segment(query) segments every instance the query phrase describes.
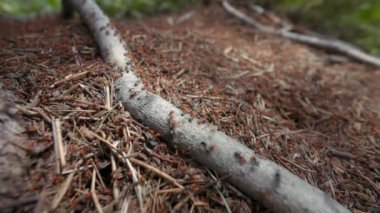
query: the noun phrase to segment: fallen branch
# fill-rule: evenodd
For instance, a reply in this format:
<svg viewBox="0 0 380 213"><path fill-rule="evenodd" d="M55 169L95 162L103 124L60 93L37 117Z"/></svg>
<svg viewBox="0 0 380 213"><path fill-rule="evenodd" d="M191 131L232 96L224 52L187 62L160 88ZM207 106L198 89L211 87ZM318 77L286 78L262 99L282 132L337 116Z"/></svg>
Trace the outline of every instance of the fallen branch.
<svg viewBox="0 0 380 213"><path fill-rule="evenodd" d="M159 96L145 90L140 80L134 72L122 40L117 31L112 25L110 21L93 0L66 0L81 14L82 18L92 31L102 52L103 58L116 71L122 71L122 76L117 80L116 92L117 96L132 116L165 138L169 144L185 151L200 163L223 176L227 174L231 175L226 180L252 198L259 200L277 212L348 212L348 210L323 192L305 182L282 167L267 159L254 153L254 151L223 133L216 130L216 127L209 125L198 125L197 122L170 103Z"/></svg>
<svg viewBox="0 0 380 213"><path fill-rule="evenodd" d="M233 7L227 0L223 0L222 4L225 10L230 14L236 17L247 24L251 26L264 33L273 34L281 36L295 41L317 47L336 52L338 52L358 61L372 65L380 68L380 58L370 55L364 52L358 48L346 42L340 40L332 39L322 38L322 36L312 36L291 32L289 28L279 29L264 25Z"/></svg>

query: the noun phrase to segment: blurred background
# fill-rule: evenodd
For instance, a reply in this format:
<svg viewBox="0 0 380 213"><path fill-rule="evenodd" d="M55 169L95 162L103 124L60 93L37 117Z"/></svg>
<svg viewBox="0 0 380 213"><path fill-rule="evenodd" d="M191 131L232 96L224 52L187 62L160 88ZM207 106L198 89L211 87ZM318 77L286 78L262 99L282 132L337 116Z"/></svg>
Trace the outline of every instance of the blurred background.
<svg viewBox="0 0 380 213"><path fill-rule="evenodd" d="M257 4L262 6L266 9L275 12L279 15L285 17L296 23L325 35L330 35L352 43L360 47L373 54L380 55L380 0L254 0L240 0L239 3L250 4ZM108 12L109 15L121 18L125 17L140 18L157 14L176 12L187 5L191 5L195 3L201 4L203 0L97 0L101 7ZM0 14L9 16L20 17L38 13L55 12L59 12L60 8L60 0L0 0ZM234 1L229 2L234 3Z"/></svg>

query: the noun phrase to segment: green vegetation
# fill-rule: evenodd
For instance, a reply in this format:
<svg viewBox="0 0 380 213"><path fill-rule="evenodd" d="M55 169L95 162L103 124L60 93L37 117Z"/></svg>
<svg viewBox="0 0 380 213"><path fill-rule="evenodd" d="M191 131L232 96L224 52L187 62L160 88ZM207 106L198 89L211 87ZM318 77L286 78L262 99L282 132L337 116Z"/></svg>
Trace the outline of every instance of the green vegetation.
<svg viewBox="0 0 380 213"><path fill-rule="evenodd" d="M15 16L26 15L38 12L39 11L57 11L60 7L60 0L1 0L0 3L0 13L4 13L9 14Z"/></svg>
<svg viewBox="0 0 380 213"><path fill-rule="evenodd" d="M294 21L320 32L320 33L334 36L353 43L361 47L374 54L380 54L380 0L280 0L252 0L250 1L264 5L266 9L274 10L289 17ZM101 7L105 9L110 15L118 15L138 17L145 15L150 15L161 12L168 12L175 11L185 5L200 0L97 0ZM60 0L0 0L0 12L17 16L35 13L40 11L49 12L57 12L60 8Z"/></svg>
<svg viewBox="0 0 380 213"><path fill-rule="evenodd" d="M97 1L101 7L106 9L109 14L114 15L119 14L123 14L129 16L138 17L142 17L144 14L151 15L158 12L170 12L175 11L179 8L183 7L186 3L194 2L191 0L115 0L111 1L107 0L97 0Z"/></svg>
<svg viewBox="0 0 380 213"><path fill-rule="evenodd" d="M106 10L108 14L113 15L120 14L128 16L139 17L145 14L149 15L160 12L167 12L174 11L188 3L194 2L196 0L96 0L101 7ZM61 0L0 0L0 13L4 13L9 14L13 16L19 16L26 15L38 12L58 12L61 7Z"/></svg>

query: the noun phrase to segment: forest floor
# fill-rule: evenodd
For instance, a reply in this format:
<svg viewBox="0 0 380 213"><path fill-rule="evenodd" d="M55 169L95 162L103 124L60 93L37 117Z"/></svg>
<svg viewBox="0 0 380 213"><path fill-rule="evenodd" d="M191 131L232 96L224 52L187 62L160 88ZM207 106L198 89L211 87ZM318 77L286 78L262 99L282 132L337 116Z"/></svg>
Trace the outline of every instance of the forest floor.
<svg viewBox="0 0 380 213"><path fill-rule="evenodd" d="M215 6L207 8L194 8L175 15L168 15L138 20L113 20L126 41L137 72L148 89L164 98L203 122L213 123L228 135L237 139L260 154L278 163L309 183L319 188L356 213L380 210L380 70L348 60L334 61L336 57L326 52L274 36L262 34L225 13L221 7ZM63 20L56 16L38 18L25 22L6 20L0 21L0 78L5 88L13 92L19 105L25 130L24 139L15 143L29 154L26 160L20 161L25 169L22 184L13 187L22 190L15 196L1 195L0 200L3 204L14 200L21 201L13 205L20 212L34 210L38 212L56 205L59 211L77 210L87 212L96 210L92 187L101 206L107 213L128 205L130 210L137 210L139 203L134 189L140 185L145 212L193 211L198 212L226 212L228 207L233 212L256 212L267 211L264 207L248 198L211 171L197 164L184 153L166 145L157 134L135 121L113 98L112 109L105 107L107 86L112 96L113 76L102 62L92 36L79 19ZM104 141L116 144L132 158L142 161L157 169L132 163L138 174L138 182L134 183L130 167L115 159ZM53 117L61 119L65 164L58 169L52 127ZM182 191L167 178L162 177L162 173L169 175L186 188ZM20 202L31 198L32 202L24 203ZM65 192L64 198L60 199L60 192Z"/></svg>

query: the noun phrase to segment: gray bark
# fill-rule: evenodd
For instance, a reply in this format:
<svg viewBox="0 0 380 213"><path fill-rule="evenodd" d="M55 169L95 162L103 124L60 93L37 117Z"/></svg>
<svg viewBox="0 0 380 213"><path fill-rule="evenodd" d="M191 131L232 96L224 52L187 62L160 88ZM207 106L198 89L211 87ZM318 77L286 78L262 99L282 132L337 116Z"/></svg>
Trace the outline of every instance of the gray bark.
<svg viewBox="0 0 380 213"><path fill-rule="evenodd" d="M105 61L112 64L115 71L121 71L122 75L117 82L116 90L119 99L134 118L140 121L148 127L164 136L169 144L185 151L199 163L223 175L230 175L228 181L233 185L252 198L262 202L272 209L278 212L349 212L348 210L316 187L310 185L277 164L257 154L252 150L221 132L216 127L209 125L199 125L187 115L166 100L146 90L134 72L120 36L111 24L109 19L92 0L77 1L73 0L68 0L75 9L79 11L83 19L92 31L101 49Z"/></svg>
<svg viewBox="0 0 380 213"><path fill-rule="evenodd" d="M20 197L26 188L25 179L25 164L27 160L25 151L14 145L20 143L23 139L18 135L24 131L24 130L20 123L21 123L17 113L17 108L14 103L15 97L9 92L3 89L0 83L0 212L12 212L13 205L10 205L19 197Z"/></svg>

